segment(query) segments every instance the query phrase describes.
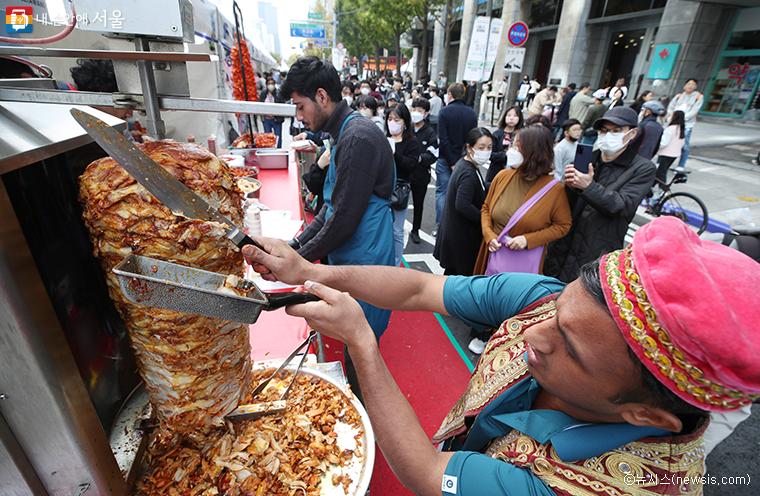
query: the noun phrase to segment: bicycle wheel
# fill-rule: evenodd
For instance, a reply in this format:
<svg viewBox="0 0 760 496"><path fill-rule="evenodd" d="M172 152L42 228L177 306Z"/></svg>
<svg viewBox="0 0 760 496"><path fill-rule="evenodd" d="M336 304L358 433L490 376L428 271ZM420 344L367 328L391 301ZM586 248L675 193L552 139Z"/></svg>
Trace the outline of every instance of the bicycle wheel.
<svg viewBox="0 0 760 496"><path fill-rule="evenodd" d="M691 226L699 235L706 229L708 221L708 214L707 209L703 202L693 194L685 192L677 192L667 194L651 209L654 216L675 216Z"/></svg>

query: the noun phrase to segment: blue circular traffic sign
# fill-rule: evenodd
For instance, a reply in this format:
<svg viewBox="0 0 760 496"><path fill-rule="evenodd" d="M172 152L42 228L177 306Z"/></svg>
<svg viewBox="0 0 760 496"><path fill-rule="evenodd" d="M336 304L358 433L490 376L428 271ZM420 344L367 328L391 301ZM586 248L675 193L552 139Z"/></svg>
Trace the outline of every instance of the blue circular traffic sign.
<svg viewBox="0 0 760 496"><path fill-rule="evenodd" d="M527 41L528 37L528 27L525 23L521 22L516 22L509 27L508 34L508 39L510 43L514 46L521 46Z"/></svg>

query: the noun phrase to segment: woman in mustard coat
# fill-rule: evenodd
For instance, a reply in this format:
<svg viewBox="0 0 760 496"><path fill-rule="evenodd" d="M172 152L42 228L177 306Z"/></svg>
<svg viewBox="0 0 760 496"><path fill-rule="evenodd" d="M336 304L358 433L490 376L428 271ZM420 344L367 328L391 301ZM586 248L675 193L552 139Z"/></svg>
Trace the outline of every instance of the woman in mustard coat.
<svg viewBox="0 0 760 496"><path fill-rule="evenodd" d="M483 238L474 270L475 274L485 274L489 254L503 247L496 239L519 207L553 180L553 141L550 131L543 126L533 125L519 131L513 144L508 152L507 162L508 168L498 173L491 185L481 210L481 223ZM508 233L511 238L505 245L504 249L521 250L544 246L544 252L541 259L539 273L542 269L547 243L565 236L571 227L571 213L564 185L558 182L527 212Z"/></svg>

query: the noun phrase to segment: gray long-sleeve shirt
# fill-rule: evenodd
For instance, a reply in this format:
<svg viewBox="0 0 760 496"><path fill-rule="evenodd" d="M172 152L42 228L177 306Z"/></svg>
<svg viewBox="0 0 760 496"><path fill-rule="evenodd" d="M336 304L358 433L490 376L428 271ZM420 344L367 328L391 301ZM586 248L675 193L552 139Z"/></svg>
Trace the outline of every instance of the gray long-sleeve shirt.
<svg viewBox="0 0 760 496"><path fill-rule="evenodd" d="M680 110L684 112L685 116L685 128L692 128L696 122L696 117L702 106L704 101L703 95L697 91L693 91L690 95L685 92L676 95L670 102L668 106L668 115L670 116L675 111Z"/></svg>
<svg viewBox="0 0 760 496"><path fill-rule="evenodd" d="M385 136L372 121L361 116L351 119L346 125L340 140L336 143L341 127L348 116L354 113L343 99L335 109L322 130L331 136L331 147L337 176L331 197L334 213L325 220L328 206L324 205L314 220L298 238L303 245L297 252L311 262L325 257L341 246L352 236L362 219L372 194L384 199L389 199L394 187L394 172L395 166L393 153Z"/></svg>

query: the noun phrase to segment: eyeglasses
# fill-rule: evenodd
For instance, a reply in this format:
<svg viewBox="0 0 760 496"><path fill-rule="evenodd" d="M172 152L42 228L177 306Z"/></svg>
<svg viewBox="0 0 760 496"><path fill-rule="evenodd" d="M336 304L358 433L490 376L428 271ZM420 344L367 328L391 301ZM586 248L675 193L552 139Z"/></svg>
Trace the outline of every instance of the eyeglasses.
<svg viewBox="0 0 760 496"><path fill-rule="evenodd" d="M598 130L598 135L602 136L608 133L608 132L614 135L618 135L622 133L626 134L631 131L630 130L624 133L623 129L619 128L609 129L603 127Z"/></svg>

